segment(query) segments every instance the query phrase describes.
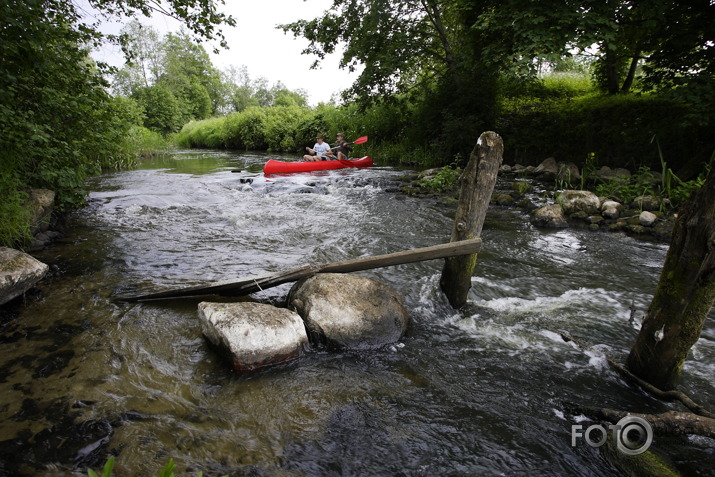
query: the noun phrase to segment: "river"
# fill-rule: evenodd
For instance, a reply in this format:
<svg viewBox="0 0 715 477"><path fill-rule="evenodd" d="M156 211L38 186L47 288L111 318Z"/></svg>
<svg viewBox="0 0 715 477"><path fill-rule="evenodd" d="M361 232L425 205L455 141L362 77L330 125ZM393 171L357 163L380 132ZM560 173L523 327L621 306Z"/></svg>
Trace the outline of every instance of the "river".
<svg viewBox="0 0 715 477"><path fill-rule="evenodd" d="M133 304L114 301L115 295L158 291L449 242L454 210L431 199L405 197L394 192L402 171L384 167L266 177L260 172L267 155L208 151L178 151L170 156L145 162L139 169L102 175L91 180L89 206L70 217L64 238L35 256L53 267L52 276L2 317L0 347L0 475L87 475L78 470L90 465L98 469L110 453L116 455L115 475L154 475L172 457L181 475L332 476L432 476L445 475L616 476L621 474L581 439L572 447L571 420L564 412L564 402L650 413L683 408L657 400L626 383L607 366L603 353L622 361L634 340L639 325L628 323L632 304L641 317L651 300L668 245L619 235L569 229L554 231L534 229L518 210L490 207L468 304L460 313L453 310L439 290L440 260L360 272L400 291L413 321L401 343L372 352L312 353L295 362L250 378L238 378L204 341L197 317L197 299ZM715 321L711 312L701 338L685 364L680 389L710 409L715 408ZM656 438L651 448L673 462L686 475L713 475L714 441L698 437ZM281 305L290 283L252 295L257 299ZM590 352L562 340L561 331L592 345Z"/></svg>

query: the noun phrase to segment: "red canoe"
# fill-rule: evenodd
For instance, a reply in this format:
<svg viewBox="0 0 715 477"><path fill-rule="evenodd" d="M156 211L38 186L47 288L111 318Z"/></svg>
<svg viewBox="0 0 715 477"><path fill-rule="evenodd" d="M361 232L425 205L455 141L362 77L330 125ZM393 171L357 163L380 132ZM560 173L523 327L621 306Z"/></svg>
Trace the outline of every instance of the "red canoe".
<svg viewBox="0 0 715 477"><path fill-rule="evenodd" d="M347 168L363 168L372 166L373 162L369 155L361 158L336 160L316 161L292 162L287 162L271 159L266 162L263 170L264 174L274 174L300 172L320 171Z"/></svg>

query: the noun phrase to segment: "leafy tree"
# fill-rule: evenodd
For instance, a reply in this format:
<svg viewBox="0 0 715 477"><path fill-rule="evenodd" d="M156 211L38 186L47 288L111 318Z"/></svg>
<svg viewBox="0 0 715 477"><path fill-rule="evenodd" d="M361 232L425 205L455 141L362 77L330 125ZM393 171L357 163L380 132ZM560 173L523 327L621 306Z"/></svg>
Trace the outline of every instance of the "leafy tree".
<svg viewBox="0 0 715 477"><path fill-rule="evenodd" d="M402 140L415 146L431 143L447 158L461 152L466 158L481 130L494 124L496 107L495 96L496 78L495 69L486 59L480 39L475 35L465 14L476 15L478 4L451 0L335 0L331 9L318 19L302 20L281 26L286 31L310 40L304 53L318 56L314 66L326 55L334 52L339 45L344 45L340 66L353 71L363 67L355 82L343 95L344 99L358 101L364 108L372 103L383 101L404 103L402 110L406 113L412 100L421 105L409 114L416 114L414 122L405 117L394 118L396 123L411 124L401 134Z"/></svg>
<svg viewBox="0 0 715 477"><path fill-rule="evenodd" d="M131 96L135 90L155 84L162 72L163 53L159 34L156 29L142 24L137 20L133 20L120 31L125 40L126 47L131 55L125 65L113 75L112 85L114 92L126 96Z"/></svg>
<svg viewBox="0 0 715 477"><path fill-rule="evenodd" d="M185 31L178 34L169 33L163 42L162 47L164 52L163 59L163 72L159 79L171 89L177 97L192 102L192 94L196 93L200 86L205 92L201 96L208 94L211 101L211 109L209 113L216 111L221 100L220 74L213 66L209 57L204 48L191 39ZM197 112L203 110L203 106L199 104L189 104L187 110ZM207 116L195 116L190 119L202 119ZM205 98L198 98L199 103Z"/></svg>
<svg viewBox="0 0 715 477"><path fill-rule="evenodd" d="M127 44L136 48L133 52L129 62L114 75L114 91L133 97L147 110L145 126L163 132L174 132L183 124L193 120L205 119L223 108L224 100L219 72L214 68L206 51L184 31L178 34L167 34L163 39L159 39L156 31L150 28L143 28L139 22L133 22L122 32L127 38ZM143 102L156 100L159 96L169 98L170 103L164 107ZM159 90L152 90L160 86Z"/></svg>
<svg viewBox="0 0 715 477"><path fill-rule="evenodd" d="M283 30L306 38L310 42L304 53L318 56L314 66L328 54L335 52L337 45L345 44L340 66L355 71L359 65L364 67L353 86L346 92L345 97L367 100L390 97L410 90L421 81L436 75L456 74L459 63L455 42L462 33L455 19L454 2L434 0L336 0L331 9L319 18L311 20L301 20L282 26Z"/></svg>
<svg viewBox="0 0 715 477"><path fill-rule="evenodd" d="M222 97L222 112L226 113L233 112L240 112L251 106L257 106L259 101L253 96L254 88L246 67L237 68L232 66L221 73Z"/></svg>
<svg viewBox="0 0 715 477"><path fill-rule="evenodd" d="M183 105L175 96L169 88L162 84L155 85L139 89L134 93L133 97L142 107L144 111L144 126L152 130L163 133L170 133L178 131L185 122L186 116L183 110Z"/></svg>
<svg viewBox="0 0 715 477"><path fill-rule="evenodd" d="M110 97L103 75L108 69L107 65L95 64L89 57L87 48L98 44L105 38L97 29L97 25L88 23L81 18L78 3L58 0L7 0L0 3L0 146L4 154L0 167L0 194L3 198L0 225L0 240L3 245L13 245L27 236L29 226L24 204L26 187L43 187L56 191L60 210L80 205L83 199L82 185L86 177L104 167L114 167L132 162L123 140L139 119L131 105L122 99ZM216 2L205 0L169 0L159 5L151 0L94 0L91 4L105 16L148 14L165 7L165 12L184 21L191 32L204 38L219 38L224 45L223 37L217 27L223 24L234 24L234 19L216 11ZM108 39L121 44L124 38L115 36Z"/></svg>

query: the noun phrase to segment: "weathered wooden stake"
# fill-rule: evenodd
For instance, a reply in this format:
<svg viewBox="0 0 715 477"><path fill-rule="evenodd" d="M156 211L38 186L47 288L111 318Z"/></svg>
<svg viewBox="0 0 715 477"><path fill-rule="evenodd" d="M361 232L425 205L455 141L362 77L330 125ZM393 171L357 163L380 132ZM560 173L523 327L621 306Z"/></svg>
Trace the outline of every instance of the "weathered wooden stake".
<svg viewBox="0 0 715 477"><path fill-rule="evenodd" d="M655 294L644 319L642 326L627 360L628 367L633 374L663 390L673 389L690 349L699 339L705 320L715 301L715 167L703 185L680 209L674 228L670 246Z"/></svg>
<svg viewBox="0 0 715 477"><path fill-rule="evenodd" d="M488 131L482 133L470 156L469 161L460 179L460 197L451 238L452 242L477 238L480 236L487 210L496 181L498 170L501 165L503 157L503 140L496 132ZM476 265L477 253L469 255L446 258L440 281L441 288L454 308L458 309L466 303L468 292L471 286L471 278Z"/></svg>

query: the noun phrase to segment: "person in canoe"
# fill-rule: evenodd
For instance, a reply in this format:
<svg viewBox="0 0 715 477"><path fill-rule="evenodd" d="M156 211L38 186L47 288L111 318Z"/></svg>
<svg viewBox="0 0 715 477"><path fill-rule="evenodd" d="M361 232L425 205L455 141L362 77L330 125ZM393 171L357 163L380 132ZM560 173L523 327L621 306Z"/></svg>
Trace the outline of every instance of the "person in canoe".
<svg viewBox="0 0 715 477"><path fill-rule="evenodd" d="M334 155L328 143L325 143L322 135L318 135L316 138L316 142L313 148L306 147L307 154L303 156L303 161L315 161L322 160L335 159Z"/></svg>
<svg viewBox="0 0 715 477"><path fill-rule="evenodd" d="M344 140L344 134L339 132L336 137L336 145L332 148L335 152L339 160L348 159L349 153L352 149L351 144Z"/></svg>

